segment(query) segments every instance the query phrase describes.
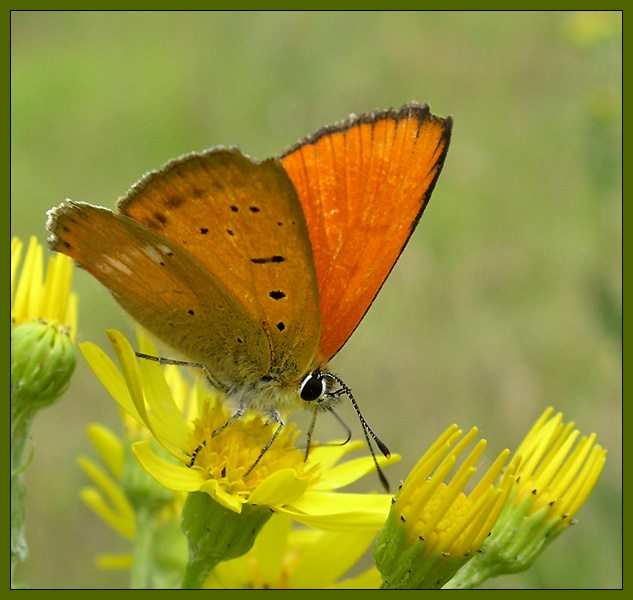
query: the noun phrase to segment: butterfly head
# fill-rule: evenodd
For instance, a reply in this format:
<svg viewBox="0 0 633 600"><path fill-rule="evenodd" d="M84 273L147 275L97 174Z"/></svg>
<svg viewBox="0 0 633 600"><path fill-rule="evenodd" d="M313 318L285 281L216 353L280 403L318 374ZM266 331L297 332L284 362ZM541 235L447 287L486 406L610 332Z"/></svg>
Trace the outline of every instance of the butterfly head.
<svg viewBox="0 0 633 600"><path fill-rule="evenodd" d="M339 377L329 372L318 369L313 371L304 377L299 387L299 395L305 404L310 406L314 412L313 419L308 432L308 440L311 439L317 412L328 409L347 429L347 427L334 411L332 407L339 403L342 396L346 396L354 408L360 420L366 440L374 461L377 472L385 490L389 492L389 485L377 461L370 439L374 441L383 455L388 458L391 456L389 449L374 433L365 420L350 390Z"/></svg>
<svg viewBox="0 0 633 600"><path fill-rule="evenodd" d="M299 388L299 396L305 403L314 409L321 409L325 410L331 408L334 404L338 403L340 394L336 391L332 391L332 384L334 380L331 378L330 374L317 369L305 376L301 382Z"/></svg>

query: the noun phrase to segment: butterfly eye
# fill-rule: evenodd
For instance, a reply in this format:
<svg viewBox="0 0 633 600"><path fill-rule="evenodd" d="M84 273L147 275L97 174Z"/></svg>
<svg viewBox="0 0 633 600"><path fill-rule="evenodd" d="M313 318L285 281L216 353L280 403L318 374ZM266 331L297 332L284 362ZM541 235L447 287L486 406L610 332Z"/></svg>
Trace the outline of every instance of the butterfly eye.
<svg viewBox="0 0 633 600"><path fill-rule="evenodd" d="M314 401L320 398L325 392L325 382L322 374L319 370L314 372L305 377L300 386L299 393L301 398L306 401Z"/></svg>

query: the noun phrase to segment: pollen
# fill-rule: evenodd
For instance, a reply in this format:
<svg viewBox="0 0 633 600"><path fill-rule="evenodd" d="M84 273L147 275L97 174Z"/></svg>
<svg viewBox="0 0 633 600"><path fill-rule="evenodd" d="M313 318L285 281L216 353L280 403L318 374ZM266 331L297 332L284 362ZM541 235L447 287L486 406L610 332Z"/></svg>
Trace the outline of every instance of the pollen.
<svg viewBox="0 0 633 600"><path fill-rule="evenodd" d="M208 478L216 479L224 489L226 493L247 496L267 477L272 473L284 469L294 469L300 477L309 476L319 467L315 466L308 469L304 460L304 453L294 445L298 433L292 424L287 425L253 468L263 449L272 437L278 425L265 423L259 416L245 416L224 427L230 416L229 412L218 402L214 405L206 403L201 412L201 416L194 422L192 445L197 450L192 468L202 469Z"/></svg>

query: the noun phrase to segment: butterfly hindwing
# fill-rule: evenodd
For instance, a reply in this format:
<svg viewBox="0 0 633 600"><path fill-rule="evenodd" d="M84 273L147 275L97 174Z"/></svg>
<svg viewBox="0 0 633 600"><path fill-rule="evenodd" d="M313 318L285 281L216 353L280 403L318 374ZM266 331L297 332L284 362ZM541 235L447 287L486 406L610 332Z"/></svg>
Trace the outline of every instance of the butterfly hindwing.
<svg viewBox="0 0 633 600"><path fill-rule="evenodd" d="M137 321L162 340L192 359L206 364L220 381L227 381L227 375L239 365L240 370L256 368L266 373L270 366L270 356L265 333L225 287L194 258L173 242L124 217L117 215L106 209L82 203L68 202L51 211L48 226L52 234L51 247L73 258L110 290L115 298Z"/></svg>

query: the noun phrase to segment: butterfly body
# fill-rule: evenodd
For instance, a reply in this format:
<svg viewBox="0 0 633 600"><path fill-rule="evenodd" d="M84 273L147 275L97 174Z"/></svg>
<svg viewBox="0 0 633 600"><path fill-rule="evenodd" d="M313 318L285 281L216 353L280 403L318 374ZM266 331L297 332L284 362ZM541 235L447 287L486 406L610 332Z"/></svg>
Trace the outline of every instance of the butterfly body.
<svg viewBox="0 0 633 600"><path fill-rule="evenodd" d="M249 409L283 423L280 415L302 407L318 410L329 409L338 401L335 376L328 376L327 365L356 328L397 260L423 212L441 170L450 140L451 120L432 116L427 108L412 103L399 109L366 114L324 129L299 143L279 158L258 162L233 149L219 148L173 160L160 171L146 175L118 202L118 212L70 200L49 212L50 246L74 259L108 288L118 302L145 328L191 360L204 365L211 381L237 413Z"/></svg>

